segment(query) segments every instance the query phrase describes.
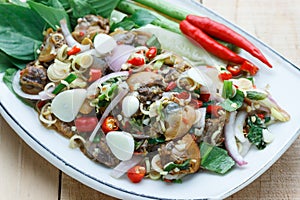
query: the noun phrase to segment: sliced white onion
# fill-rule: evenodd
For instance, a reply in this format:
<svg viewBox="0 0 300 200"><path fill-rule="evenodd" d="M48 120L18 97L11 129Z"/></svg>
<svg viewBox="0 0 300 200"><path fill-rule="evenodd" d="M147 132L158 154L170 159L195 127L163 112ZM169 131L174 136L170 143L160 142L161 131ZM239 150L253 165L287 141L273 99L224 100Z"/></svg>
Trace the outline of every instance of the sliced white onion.
<svg viewBox="0 0 300 200"><path fill-rule="evenodd" d="M130 160L120 162L113 170L114 171L111 171L110 175L114 178L119 178L126 173L129 169L133 167L142 161L143 157L141 156L135 155L134 154Z"/></svg>
<svg viewBox="0 0 300 200"><path fill-rule="evenodd" d="M240 154L237 147L234 130L234 124L237 113L237 111L235 111L230 113L229 119L225 126L224 132L225 134L225 143L226 149L227 149L229 154L236 163L240 166L246 165L247 163L244 159Z"/></svg>

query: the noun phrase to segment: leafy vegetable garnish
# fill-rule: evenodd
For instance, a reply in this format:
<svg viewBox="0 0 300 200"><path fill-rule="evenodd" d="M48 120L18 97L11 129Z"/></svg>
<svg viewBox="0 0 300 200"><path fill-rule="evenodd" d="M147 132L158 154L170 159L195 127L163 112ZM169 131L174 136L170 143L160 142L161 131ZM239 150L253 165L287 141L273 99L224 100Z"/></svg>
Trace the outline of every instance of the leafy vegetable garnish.
<svg viewBox="0 0 300 200"><path fill-rule="evenodd" d="M140 9L133 13L131 16L127 17L126 17L121 21L111 26L111 31L113 31L117 28L122 28L125 30L129 30L133 28L137 28L151 23L156 19L157 19L154 15L149 12L150 11Z"/></svg>
<svg viewBox="0 0 300 200"><path fill-rule="evenodd" d="M172 163L167 164L167 166L165 166L164 171L168 171L168 172L176 168L181 169L179 170L184 170L189 168L190 164L190 159L187 159L186 161L180 164Z"/></svg>
<svg viewBox="0 0 300 200"><path fill-rule="evenodd" d="M249 132L247 135L247 137L251 143L255 144L258 149L264 149L266 146L266 144L263 139L263 129L266 129L266 127L263 121L256 115L252 115L247 118L247 124L249 127Z"/></svg>
<svg viewBox="0 0 300 200"><path fill-rule="evenodd" d="M217 173L224 174L234 166L235 164L234 160L228 155L227 151L219 147L203 142L200 144L201 160L201 167L210 171L216 172Z"/></svg>
<svg viewBox="0 0 300 200"><path fill-rule="evenodd" d="M238 90L236 90L236 93L234 97L225 99L220 105L227 111L232 112L238 109L243 105L244 99L244 93L242 91Z"/></svg>
<svg viewBox="0 0 300 200"><path fill-rule="evenodd" d="M257 91L246 91L246 94L247 98L251 99L252 100L262 100L266 98L268 96L267 93L265 93Z"/></svg>
<svg viewBox="0 0 300 200"><path fill-rule="evenodd" d="M14 58L25 61L30 61L35 59L35 55L34 53L36 46L40 46L43 40L43 35L41 34L44 29L45 25L45 21L34 11L26 7L9 4L0 4L0 13L4 16L0 22L0 50L4 52L8 55ZM22 19L22 23L20 23L20 19ZM2 54L0 59L3 59Z"/></svg>
<svg viewBox="0 0 300 200"><path fill-rule="evenodd" d="M38 13L47 23L51 28L55 30L59 27L60 23L60 20L65 19L66 19L67 23L69 21L69 17L65 10L61 8L57 8L51 7L38 3L32 1L28 1L28 3L31 9Z"/></svg>

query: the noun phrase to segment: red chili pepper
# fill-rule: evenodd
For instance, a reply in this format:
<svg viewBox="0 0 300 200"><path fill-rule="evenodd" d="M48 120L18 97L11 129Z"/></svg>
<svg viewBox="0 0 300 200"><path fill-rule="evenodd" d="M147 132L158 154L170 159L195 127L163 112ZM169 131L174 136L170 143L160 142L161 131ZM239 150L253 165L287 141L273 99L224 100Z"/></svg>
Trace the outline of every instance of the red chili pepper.
<svg viewBox="0 0 300 200"><path fill-rule="evenodd" d="M68 56L73 55L74 55L80 52L81 50L79 47L75 46L74 46L69 50L67 51L67 55L70 55Z"/></svg>
<svg viewBox="0 0 300 200"><path fill-rule="evenodd" d="M93 82L97 80L102 76L102 73L101 69L99 69L91 68L89 73L89 77L90 76L88 80L89 82Z"/></svg>
<svg viewBox="0 0 300 200"><path fill-rule="evenodd" d="M176 88L177 86L176 82L172 81L170 82L169 82L165 90L167 92L172 90Z"/></svg>
<svg viewBox="0 0 300 200"><path fill-rule="evenodd" d="M230 72L226 71L222 72L218 75L218 76L220 80L225 81L223 80L228 80L232 78L232 74Z"/></svg>
<svg viewBox="0 0 300 200"><path fill-rule="evenodd" d="M146 53L145 56L149 59L151 59L155 57L157 53L157 48L155 47L150 47Z"/></svg>
<svg viewBox="0 0 300 200"><path fill-rule="evenodd" d="M196 27L190 23L186 20L184 20L180 22L180 28L183 34L194 40L196 42L207 51L224 60L238 64L242 64L246 59L243 58L238 55L226 47L217 42L206 34L200 29Z"/></svg>
<svg viewBox="0 0 300 200"><path fill-rule="evenodd" d="M105 119L102 125L102 129L105 134L111 131L115 131L119 129L118 122L113 116L109 116L106 118Z"/></svg>
<svg viewBox="0 0 300 200"><path fill-rule="evenodd" d="M260 119L264 119L265 117L266 116L262 113L258 113L257 115Z"/></svg>
<svg viewBox="0 0 300 200"><path fill-rule="evenodd" d="M128 63L136 66L140 66L145 64L145 62L144 58L140 57L136 56L138 57L134 57L130 59L127 61Z"/></svg>
<svg viewBox="0 0 300 200"><path fill-rule="evenodd" d="M230 28L218 22L214 21L207 17L204 17L192 15L187 15L186 20L195 26L201 29L202 31L211 36L219 39L223 41L231 43L243 49L248 52L252 55L257 58L271 68L272 68L272 66L267 60L258 48L252 43L244 37Z"/></svg>
<svg viewBox="0 0 300 200"><path fill-rule="evenodd" d="M255 75L259 69L259 68L255 66L255 65L248 61L245 61L240 67L241 70L244 71L251 73L249 74L251 75Z"/></svg>
<svg viewBox="0 0 300 200"><path fill-rule="evenodd" d="M85 117L80 117L74 120L75 124L75 125L78 132L92 132L95 128L98 122L98 119L96 117L92 117L84 116Z"/></svg>
<svg viewBox="0 0 300 200"><path fill-rule="evenodd" d="M212 113L210 114L215 117L219 117L220 116L218 112L223 109L221 106L217 105L208 105L206 110L208 113Z"/></svg>
<svg viewBox="0 0 300 200"><path fill-rule="evenodd" d="M138 165L136 166L135 166L129 169L127 173L127 177L129 178L131 182L135 183L139 183L144 177L146 173L146 171L145 167Z"/></svg>
<svg viewBox="0 0 300 200"><path fill-rule="evenodd" d="M234 76L237 76L241 74L241 70L239 66L233 65L235 66L229 65L225 68Z"/></svg>
<svg viewBox="0 0 300 200"><path fill-rule="evenodd" d="M191 99L190 105L196 109L197 109L203 106L203 102L199 100L195 99Z"/></svg>

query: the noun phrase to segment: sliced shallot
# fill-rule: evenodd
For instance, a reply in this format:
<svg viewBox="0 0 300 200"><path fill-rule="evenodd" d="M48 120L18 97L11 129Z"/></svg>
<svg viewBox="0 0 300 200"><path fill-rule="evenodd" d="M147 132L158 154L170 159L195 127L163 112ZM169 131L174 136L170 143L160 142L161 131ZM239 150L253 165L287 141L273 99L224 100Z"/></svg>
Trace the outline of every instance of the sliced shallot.
<svg viewBox="0 0 300 200"><path fill-rule="evenodd" d="M241 111L237 114L234 126L235 137L242 143L243 143L247 140L246 139L243 133L243 129L244 123L247 117L247 112L243 111Z"/></svg>
<svg viewBox="0 0 300 200"><path fill-rule="evenodd" d="M234 124L237 113L237 111L233 111L235 112L231 112L229 118L228 122L226 123L224 131L225 131L225 143L226 149L227 149L229 154L236 163L240 166L246 165L247 163L238 151L238 150L235 137L234 128Z"/></svg>

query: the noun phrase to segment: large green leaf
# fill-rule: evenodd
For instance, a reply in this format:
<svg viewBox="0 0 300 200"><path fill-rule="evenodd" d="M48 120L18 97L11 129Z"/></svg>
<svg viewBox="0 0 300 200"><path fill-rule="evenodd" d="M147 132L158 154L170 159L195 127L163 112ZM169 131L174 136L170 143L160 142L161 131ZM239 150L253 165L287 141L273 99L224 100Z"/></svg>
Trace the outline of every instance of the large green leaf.
<svg viewBox="0 0 300 200"><path fill-rule="evenodd" d="M45 22L37 13L30 9L25 7L9 4L0 4L0 12L2 16L6 16L1 18L0 23L0 50L13 57L22 60L34 60L35 58L34 51L37 45L40 45L43 40L42 32L45 26ZM22 23L19 22L22 21Z"/></svg>
<svg viewBox="0 0 300 200"><path fill-rule="evenodd" d="M103 16L101 17L109 18L112 12L116 7L120 1L121 0L87 0L88 3L96 10L96 14Z"/></svg>
<svg viewBox="0 0 300 200"><path fill-rule="evenodd" d="M64 19L68 20L67 21L69 25L69 17L65 10L61 8L56 8L47 6L43 4L31 1L28 2L28 3L31 8L35 11L47 22L49 26L55 30L60 26L60 20Z"/></svg>

